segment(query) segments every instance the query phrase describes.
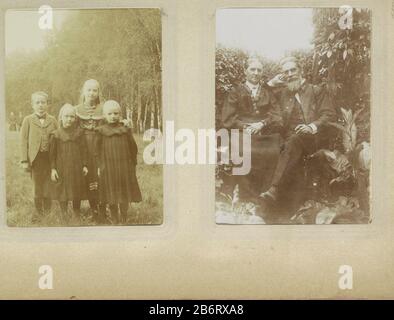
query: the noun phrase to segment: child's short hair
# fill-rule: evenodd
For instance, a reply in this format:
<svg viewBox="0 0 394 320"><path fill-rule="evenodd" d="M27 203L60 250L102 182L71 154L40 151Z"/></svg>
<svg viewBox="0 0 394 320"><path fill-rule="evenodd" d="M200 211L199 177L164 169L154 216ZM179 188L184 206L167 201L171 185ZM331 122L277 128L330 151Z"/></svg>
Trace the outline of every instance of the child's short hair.
<svg viewBox="0 0 394 320"><path fill-rule="evenodd" d="M117 101L113 100L107 100L103 105L103 114L105 114L107 109L110 107L115 106L119 109L120 113L121 112L121 108L119 103Z"/></svg>
<svg viewBox="0 0 394 320"><path fill-rule="evenodd" d="M59 112L58 119L59 123L62 124L62 118L64 114L67 109L72 109L76 115L76 108L70 104L69 103L65 103L67 104L64 104L61 108Z"/></svg>
<svg viewBox="0 0 394 320"><path fill-rule="evenodd" d="M45 98L48 103L49 98L48 94L42 91L38 91L33 93L32 92L31 98L31 102L33 102L33 98L36 96L40 96Z"/></svg>

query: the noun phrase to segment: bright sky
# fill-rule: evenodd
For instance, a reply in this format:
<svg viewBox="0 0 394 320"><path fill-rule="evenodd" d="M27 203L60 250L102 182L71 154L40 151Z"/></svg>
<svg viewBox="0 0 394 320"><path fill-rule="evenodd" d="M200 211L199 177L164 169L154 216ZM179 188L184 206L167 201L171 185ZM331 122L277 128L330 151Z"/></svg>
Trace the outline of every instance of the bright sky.
<svg viewBox="0 0 394 320"><path fill-rule="evenodd" d="M19 50L37 50L43 48L44 44L45 35L49 30L41 30L38 24L39 18L43 15L36 10L7 10L5 17L5 46L6 55ZM66 17L71 12L68 10L53 10L53 25L57 28L59 28Z"/></svg>
<svg viewBox="0 0 394 320"><path fill-rule="evenodd" d="M216 17L216 35L217 43L227 47L237 48L249 51L252 54L258 54L271 59L277 60L284 56L286 51L297 49L312 49L311 41L313 36L312 9L306 8L285 8L281 9L275 8L268 8L240 9L236 9L223 9L217 10Z"/></svg>

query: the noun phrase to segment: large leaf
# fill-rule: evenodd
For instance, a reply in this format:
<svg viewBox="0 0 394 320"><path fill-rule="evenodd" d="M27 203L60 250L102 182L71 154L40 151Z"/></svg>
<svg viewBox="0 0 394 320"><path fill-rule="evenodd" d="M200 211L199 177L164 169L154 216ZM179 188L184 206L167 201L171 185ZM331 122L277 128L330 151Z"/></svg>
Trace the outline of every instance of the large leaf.
<svg viewBox="0 0 394 320"><path fill-rule="evenodd" d="M350 169L351 169L351 165L347 157L343 154L337 150L332 151L325 149L320 149L320 150L311 156L315 157L319 157L325 159L329 165L329 167L333 169L336 173L340 174Z"/></svg>
<svg viewBox="0 0 394 320"><path fill-rule="evenodd" d="M304 205L292 216L291 221L292 221L299 224L314 224L315 222L315 218L317 213L324 208L324 205L321 203L313 200L309 200L304 203Z"/></svg>
<svg viewBox="0 0 394 320"><path fill-rule="evenodd" d="M335 183L352 182L354 177L354 172L353 167L350 162L346 155L337 150L332 151L325 149L321 149L311 156L311 157L319 160L321 164L321 170L327 171L326 176L330 177L329 185L333 185Z"/></svg>
<svg viewBox="0 0 394 320"><path fill-rule="evenodd" d="M370 169L371 157L371 148L369 143L364 141L364 142L361 143L361 149L358 156L358 167L363 170L368 170Z"/></svg>
<svg viewBox="0 0 394 320"><path fill-rule="evenodd" d="M264 219L260 216L256 214L257 209L256 205L250 202L238 202L236 208L233 208L229 201L216 201L216 223L221 224L265 224Z"/></svg>
<svg viewBox="0 0 394 320"><path fill-rule="evenodd" d="M336 216L337 216L337 214L333 209L326 207L324 207L316 216L315 224L331 224Z"/></svg>
<svg viewBox="0 0 394 320"><path fill-rule="evenodd" d="M239 195L239 186L237 183L235 187L234 187L232 199L232 207L233 211L234 209L238 204L240 200Z"/></svg>
<svg viewBox="0 0 394 320"><path fill-rule="evenodd" d="M349 109L341 108L342 117L344 123L341 129L342 131L342 142L346 152L350 152L353 151L356 145L357 133L357 128L355 122L355 121L361 110L358 110L353 116L353 113L351 109Z"/></svg>

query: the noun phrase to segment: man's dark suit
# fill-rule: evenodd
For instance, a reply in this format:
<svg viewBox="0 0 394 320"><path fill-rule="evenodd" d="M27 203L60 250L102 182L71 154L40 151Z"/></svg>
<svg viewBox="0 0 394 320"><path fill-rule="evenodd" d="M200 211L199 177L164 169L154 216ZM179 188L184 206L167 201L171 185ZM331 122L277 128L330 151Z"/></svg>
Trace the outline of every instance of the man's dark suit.
<svg viewBox="0 0 394 320"><path fill-rule="evenodd" d="M312 153L316 151L318 147L318 141L321 135L326 133L324 129L328 122L334 121L336 114L331 100L326 90L321 87L312 85L305 82L298 91L299 102L296 97L296 92L292 92L286 88L281 89L278 96L280 105L282 109L282 113L284 124L284 128L283 135L285 139L284 147L280 155L279 159L272 182L272 186L280 186L286 183L287 178L292 175L299 165L304 156ZM294 130L298 124L314 125L317 130L316 134L296 134Z"/></svg>

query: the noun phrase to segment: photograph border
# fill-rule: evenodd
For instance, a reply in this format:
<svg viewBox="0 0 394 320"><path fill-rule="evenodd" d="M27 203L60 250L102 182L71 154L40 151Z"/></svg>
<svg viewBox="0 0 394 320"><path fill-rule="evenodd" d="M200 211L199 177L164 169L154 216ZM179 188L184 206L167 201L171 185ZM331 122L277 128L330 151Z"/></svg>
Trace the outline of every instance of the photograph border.
<svg viewBox="0 0 394 320"><path fill-rule="evenodd" d="M35 241L44 242L49 240L54 241L95 241L107 239L111 241L140 239L147 237L162 237L174 232L176 225L172 198L176 191L176 185L172 184L165 186L165 182L173 173L174 168L162 164L162 185L163 195L162 224L122 226L93 226L59 227L14 227L7 226L7 218L6 201L1 201L2 208L0 212L0 238L9 241ZM80 2L76 1L47 1L45 5L49 5L55 10L82 10L97 9L102 10L115 9L149 8L161 10L162 52L162 71L161 75L162 93L162 120L163 124L175 113L173 87L177 83L174 78L176 65L170 57L176 56L175 48L168 44L175 35L174 25L169 22L169 16L176 16L174 1L113 1L113 5L109 6L107 2L99 1ZM7 0L0 4L1 13L0 48L5 53L5 15L7 10L38 10L42 3L38 1L20 1L14 2ZM0 109L0 121L6 122L5 105L5 93L1 92ZM1 183L0 190L2 199L6 199L5 183ZM0 74L1 91L5 90L5 74ZM5 134L4 133L0 143L1 149L5 155ZM5 182L5 159L1 158L3 175ZM5 67L5 59L1 55L1 65ZM7 130L5 125L3 133ZM142 154L143 150L137 151Z"/></svg>

